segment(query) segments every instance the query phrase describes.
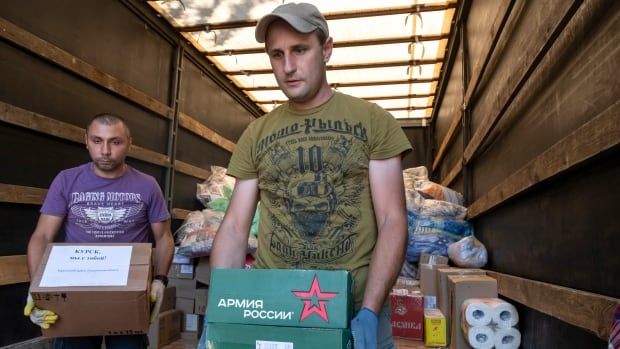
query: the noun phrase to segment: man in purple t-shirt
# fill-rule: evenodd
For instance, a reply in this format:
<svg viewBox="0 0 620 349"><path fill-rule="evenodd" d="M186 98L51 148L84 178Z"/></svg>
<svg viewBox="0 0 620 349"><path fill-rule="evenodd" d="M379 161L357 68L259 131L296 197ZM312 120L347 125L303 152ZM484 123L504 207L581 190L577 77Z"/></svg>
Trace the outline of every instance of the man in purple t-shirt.
<svg viewBox="0 0 620 349"><path fill-rule="evenodd" d="M100 114L94 117L86 129L86 143L92 162L60 172L52 183L43 204L37 225L28 245L28 266L31 279L40 263L47 244L53 241L62 225L66 233L65 242L83 243L128 242L148 242L151 229L156 244L153 282L151 286L151 299L155 302L151 315L151 321L157 316L166 284L174 247L170 226L170 216L160 188L154 178L128 166L124 161L131 144L130 130L120 117L110 114ZM105 338L106 348L113 349L147 348L148 340L145 335L109 336ZM52 311L36 308L29 294L24 312L36 324L43 328L48 328L59 318ZM55 348L100 348L104 337L73 337L56 339Z"/></svg>

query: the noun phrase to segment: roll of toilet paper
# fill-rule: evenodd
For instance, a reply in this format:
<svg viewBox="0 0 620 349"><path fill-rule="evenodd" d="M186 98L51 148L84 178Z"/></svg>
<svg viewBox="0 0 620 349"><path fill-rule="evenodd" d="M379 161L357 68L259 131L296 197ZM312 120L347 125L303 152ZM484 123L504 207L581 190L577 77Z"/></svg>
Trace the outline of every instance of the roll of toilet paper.
<svg viewBox="0 0 620 349"><path fill-rule="evenodd" d="M519 330L513 327L507 328L495 328L494 343L496 349L515 349L519 348L521 341L521 335Z"/></svg>
<svg viewBox="0 0 620 349"><path fill-rule="evenodd" d="M491 349L495 345L496 339L496 335L493 329L489 326L475 326L473 327L468 327L464 328L466 338L469 344L472 348L479 349Z"/></svg>
<svg viewBox="0 0 620 349"><path fill-rule="evenodd" d="M464 301L461 308L463 313L462 318L468 326L480 326L489 325L493 318L493 312L492 307L495 303L494 299L476 298L472 298Z"/></svg>
<svg viewBox="0 0 620 349"><path fill-rule="evenodd" d="M504 328L509 328L514 326L518 324L519 318L518 313L515 307L511 304L507 302L499 300L502 302L495 304L491 307L492 320L496 325L497 327Z"/></svg>

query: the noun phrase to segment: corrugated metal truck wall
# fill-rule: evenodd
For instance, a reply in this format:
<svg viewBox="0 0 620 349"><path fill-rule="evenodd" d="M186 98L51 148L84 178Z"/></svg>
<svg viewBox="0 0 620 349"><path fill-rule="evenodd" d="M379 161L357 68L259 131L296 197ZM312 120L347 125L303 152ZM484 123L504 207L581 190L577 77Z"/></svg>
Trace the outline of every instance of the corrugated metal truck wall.
<svg viewBox="0 0 620 349"><path fill-rule="evenodd" d="M132 131L134 146L128 159L130 165L155 177L168 199L177 225L187 212L199 208L195 195L196 184L208 178L210 165L225 166L236 141L247 124L261 113L242 95L232 89L230 83L207 64L206 59L179 38L166 22L156 17L144 1L0 1L0 157L2 165L0 172L0 299L4 300L0 312L0 347L40 335L39 331L22 313L28 286L25 256L28 239L35 226L40 205L53 178L60 170L89 161L83 142L84 128L92 115L106 111L125 116Z"/></svg>
<svg viewBox="0 0 620 349"><path fill-rule="evenodd" d="M620 83L620 2L614 1L505 1L471 1L462 7L455 63L444 81L445 93L434 123L434 147L433 172L435 180L464 192L469 216L474 223L476 235L489 249L489 263L487 267L498 280L499 293L518 306L523 348L607 348L612 312L620 301L620 268L618 228L618 199L620 195Z"/></svg>

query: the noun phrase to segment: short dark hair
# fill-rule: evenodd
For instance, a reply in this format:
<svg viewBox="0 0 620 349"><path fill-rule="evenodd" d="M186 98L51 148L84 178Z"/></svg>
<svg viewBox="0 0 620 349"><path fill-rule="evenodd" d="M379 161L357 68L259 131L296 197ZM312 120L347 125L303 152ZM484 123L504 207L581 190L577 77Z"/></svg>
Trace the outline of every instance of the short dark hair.
<svg viewBox="0 0 620 349"><path fill-rule="evenodd" d="M322 31L317 29L312 33L316 33L316 34L321 45L324 45L327 40L328 37L327 34Z"/></svg>
<svg viewBox="0 0 620 349"><path fill-rule="evenodd" d="M95 122L106 125L111 125L121 123L125 129L127 133L128 137L131 137L130 129L124 119L116 114L106 112L104 113L100 113L93 116L91 120L88 124L86 128L87 134L91 125Z"/></svg>

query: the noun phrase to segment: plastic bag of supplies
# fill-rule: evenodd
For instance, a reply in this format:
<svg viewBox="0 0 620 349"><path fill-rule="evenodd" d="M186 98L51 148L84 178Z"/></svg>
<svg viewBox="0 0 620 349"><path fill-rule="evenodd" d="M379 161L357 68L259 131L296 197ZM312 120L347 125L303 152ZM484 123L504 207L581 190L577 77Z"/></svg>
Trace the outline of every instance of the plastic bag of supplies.
<svg viewBox="0 0 620 349"><path fill-rule="evenodd" d="M473 236L468 236L452 244L448 248L448 255L450 259L456 266L468 268L482 268L487 262L487 251L484 245L477 239Z"/></svg>
<svg viewBox="0 0 620 349"><path fill-rule="evenodd" d="M235 185L235 178L227 175L226 174L227 169L219 166L211 166L211 174L209 178L202 183L197 183L197 192L196 197L205 207L212 208L223 205L222 200L229 200Z"/></svg>

